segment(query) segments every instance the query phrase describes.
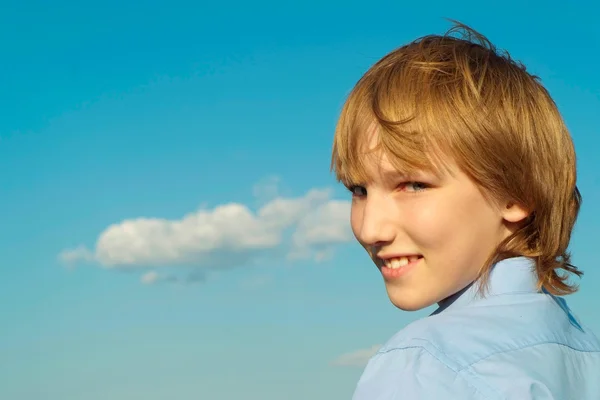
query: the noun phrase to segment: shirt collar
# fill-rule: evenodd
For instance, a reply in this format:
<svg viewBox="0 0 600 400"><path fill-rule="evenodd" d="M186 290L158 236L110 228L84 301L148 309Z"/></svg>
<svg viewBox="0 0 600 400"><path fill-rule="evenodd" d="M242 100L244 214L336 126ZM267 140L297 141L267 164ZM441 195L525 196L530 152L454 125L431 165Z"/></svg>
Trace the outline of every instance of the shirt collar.
<svg viewBox="0 0 600 400"><path fill-rule="evenodd" d="M515 257L502 260L496 263L492 268L489 279L488 289L485 293L486 297L512 293L534 293L538 292L537 285L537 276L535 270L535 264L532 259L525 257ZM462 290L439 303L439 307L432 315L441 313L446 310L461 307L482 299L478 291L479 285L475 281Z"/></svg>

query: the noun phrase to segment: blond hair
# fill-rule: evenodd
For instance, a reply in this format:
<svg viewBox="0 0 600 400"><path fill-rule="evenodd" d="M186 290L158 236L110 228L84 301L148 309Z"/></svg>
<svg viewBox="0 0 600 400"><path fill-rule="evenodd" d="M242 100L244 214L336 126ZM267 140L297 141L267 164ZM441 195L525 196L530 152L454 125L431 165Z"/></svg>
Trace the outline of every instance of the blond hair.
<svg viewBox="0 0 600 400"><path fill-rule="evenodd" d="M499 244L480 272L481 283L487 284L492 265L501 259L516 256L526 256L535 260L539 288L556 295L570 294L577 290L577 286L568 282L569 272L581 277L582 272L570 262L570 255L567 250L582 198L576 186L576 158L571 136L553 100L538 78L528 73L523 65L513 60L508 53L498 51L488 39L465 25L456 23L445 35L431 35L420 38L388 54L370 68L354 87L344 105L336 128L333 147L332 168L341 182L365 182L367 176L364 161L365 136L374 123L378 133L378 146L398 169L405 172L421 169L440 171L439 163L433 159L434 154L447 154L491 199L519 204L531 212L520 228Z"/></svg>

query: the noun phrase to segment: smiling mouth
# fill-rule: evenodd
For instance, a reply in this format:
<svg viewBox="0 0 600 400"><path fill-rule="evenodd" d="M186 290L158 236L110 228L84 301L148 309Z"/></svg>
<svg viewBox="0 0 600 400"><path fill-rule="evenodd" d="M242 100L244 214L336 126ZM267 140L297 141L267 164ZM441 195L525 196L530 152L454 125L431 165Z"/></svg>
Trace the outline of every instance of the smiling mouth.
<svg viewBox="0 0 600 400"><path fill-rule="evenodd" d="M412 255L410 256L406 256L396 257L384 259L380 259L383 265L381 265L393 270L401 268L416 262L420 259L424 257L420 255Z"/></svg>
<svg viewBox="0 0 600 400"><path fill-rule="evenodd" d="M392 258L379 259L380 265L379 269L384 278L387 282L394 281L398 279L403 279L403 277L420 264L424 257L420 255L410 255L412 256L390 257Z"/></svg>

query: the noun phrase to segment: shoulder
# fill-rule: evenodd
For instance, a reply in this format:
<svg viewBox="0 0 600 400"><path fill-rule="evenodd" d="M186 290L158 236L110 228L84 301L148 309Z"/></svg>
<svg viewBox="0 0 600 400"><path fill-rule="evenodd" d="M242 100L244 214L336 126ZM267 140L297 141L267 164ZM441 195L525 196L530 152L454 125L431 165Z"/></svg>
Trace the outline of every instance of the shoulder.
<svg viewBox="0 0 600 400"><path fill-rule="evenodd" d="M475 376L471 377L467 376L468 372L455 369L446 359L440 359L438 354L429 350L420 344L390 349L382 349L371 359L358 384L354 395L353 400L389 400L412 399L426 399L497 400L502 399L486 383Z"/></svg>
<svg viewBox="0 0 600 400"><path fill-rule="evenodd" d="M365 373L365 381L386 374L394 374L390 379L409 387L405 382L419 381L421 389L430 391L444 386L444 381L453 382L450 390L460 392L459 398L479 399L536 398L524 393L544 393L561 398L561 394L576 387L580 390L583 398L590 393L597 395L600 391L600 384L590 375L590 366L600 369L600 344L594 335L587 332L570 312L562 300L543 294L527 294L517 297L511 296L485 299L473 305L431 316L412 323L389 340L372 359ZM570 365L570 371L566 370L565 365ZM431 386L424 384L430 379Z"/></svg>
<svg viewBox="0 0 600 400"><path fill-rule="evenodd" d="M448 364L456 368L464 368L499 353L512 352L546 344L555 344L565 346L581 352L600 351L600 343L596 337L583 326L571 312L563 300L549 295L536 293L517 296L498 296L485 299L473 305L435 315L413 322L395 335L379 351L386 352L414 347L419 347L442 359L447 359Z"/></svg>

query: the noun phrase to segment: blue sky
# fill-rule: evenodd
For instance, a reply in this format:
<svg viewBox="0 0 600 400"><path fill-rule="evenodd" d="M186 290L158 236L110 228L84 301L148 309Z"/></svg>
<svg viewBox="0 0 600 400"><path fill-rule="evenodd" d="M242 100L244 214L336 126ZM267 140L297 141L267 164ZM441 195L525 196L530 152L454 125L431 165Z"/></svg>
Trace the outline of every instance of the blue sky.
<svg viewBox="0 0 600 400"><path fill-rule="evenodd" d="M600 121L600 83L598 76L600 32L595 17L600 11L592 2L571 5L548 2L504 1L502 9L491 9L479 2L405 4L389 1L307 1L291 3L268 1L214 3L196 2L77 2L57 0L52 3L4 1L0 18L0 88L0 296L0 398L14 400L237 399L349 399L367 353L405 325L430 310L408 314L392 308L380 278L358 246L349 240L346 217L348 196L328 172L332 132L345 95L365 70L388 51L423 34L444 32L449 26L444 17L457 19L478 29L540 76L558 104L573 135L578 152L579 183L585 201L572 243L574 261L586 272L579 292L568 299L581 320L599 333L600 275L595 255L600 214ZM141 235L149 241L148 247L135 240ZM75 266L63 259L79 258Z"/></svg>

